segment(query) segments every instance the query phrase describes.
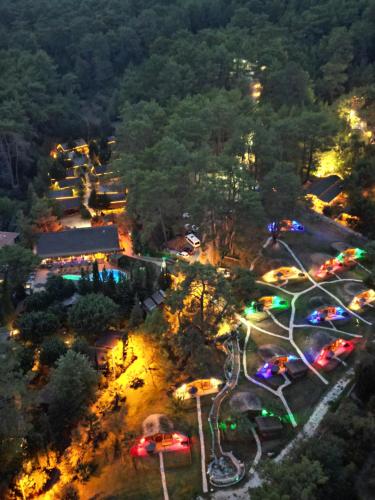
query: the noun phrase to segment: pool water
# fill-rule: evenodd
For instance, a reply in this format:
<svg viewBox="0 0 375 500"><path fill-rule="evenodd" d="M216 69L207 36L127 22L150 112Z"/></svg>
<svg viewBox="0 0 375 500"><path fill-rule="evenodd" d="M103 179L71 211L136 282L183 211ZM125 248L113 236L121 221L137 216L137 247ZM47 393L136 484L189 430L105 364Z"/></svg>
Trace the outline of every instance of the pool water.
<svg viewBox="0 0 375 500"><path fill-rule="evenodd" d="M126 277L126 273L122 271L115 269L109 269L111 270L107 270L108 275L111 271L112 273L115 281L117 284L120 280L120 277ZM62 276L65 279L74 281L78 281L81 279L81 275L77 274L66 274ZM92 272L89 276L89 279L92 280ZM101 280L102 278L102 272L99 273Z"/></svg>

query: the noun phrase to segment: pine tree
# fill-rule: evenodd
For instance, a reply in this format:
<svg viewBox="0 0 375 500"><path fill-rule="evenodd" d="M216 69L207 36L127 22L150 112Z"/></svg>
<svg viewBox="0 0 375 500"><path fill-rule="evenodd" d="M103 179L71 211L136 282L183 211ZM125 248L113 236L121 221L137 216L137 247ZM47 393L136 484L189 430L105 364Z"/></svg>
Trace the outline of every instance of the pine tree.
<svg viewBox="0 0 375 500"><path fill-rule="evenodd" d="M117 289L116 284L113 273L114 272L110 271L106 280L103 277L103 281L105 285L105 294L114 299L116 298Z"/></svg>
<svg viewBox="0 0 375 500"><path fill-rule="evenodd" d="M135 298L135 302L133 306L131 311L129 323L131 327L136 327L140 325L143 321L144 319L144 315L139 299L138 295L136 295Z"/></svg>
<svg viewBox="0 0 375 500"><path fill-rule="evenodd" d="M91 191L88 201L88 206L91 208L95 209L97 206L98 201L97 198L97 193L95 188L94 187Z"/></svg>
<svg viewBox="0 0 375 500"><path fill-rule="evenodd" d="M85 295L92 292L92 284L86 271L82 268L81 269L81 278L79 281L78 286L78 290L79 294L84 295Z"/></svg>
<svg viewBox="0 0 375 500"><path fill-rule="evenodd" d="M95 260L93 264L92 273L92 286L94 293L98 293L101 289L102 287L102 283L100 277L99 269L98 266L98 262Z"/></svg>

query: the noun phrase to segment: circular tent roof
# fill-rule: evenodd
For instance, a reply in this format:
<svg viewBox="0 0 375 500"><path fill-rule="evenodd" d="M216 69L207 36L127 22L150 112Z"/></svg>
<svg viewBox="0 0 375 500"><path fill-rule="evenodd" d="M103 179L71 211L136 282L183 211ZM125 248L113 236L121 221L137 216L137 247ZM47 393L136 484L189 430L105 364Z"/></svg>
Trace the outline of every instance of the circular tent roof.
<svg viewBox="0 0 375 500"><path fill-rule="evenodd" d="M349 246L347 243L340 241L342 242L338 241L340 242L335 242L331 243L331 248L335 251L339 252L340 253L346 250Z"/></svg>
<svg viewBox="0 0 375 500"><path fill-rule="evenodd" d="M164 433L169 433L173 431L173 424L171 420L167 416L163 414L152 414L145 419L142 424L143 435L147 437L148 436L152 436L159 433L166 434Z"/></svg>
<svg viewBox="0 0 375 500"><path fill-rule="evenodd" d="M262 407L260 398L257 395L250 391L238 392L231 397L230 401L230 405L233 410L238 412L255 411L261 411Z"/></svg>
<svg viewBox="0 0 375 500"><path fill-rule="evenodd" d="M315 308L323 306L327 300L327 297L323 295L315 295L309 299L309 304L310 306Z"/></svg>
<svg viewBox="0 0 375 500"><path fill-rule="evenodd" d="M326 345L331 343L334 339L334 337L324 330L318 330L308 336L306 340L306 346L305 353L309 359L315 359L316 356Z"/></svg>
<svg viewBox="0 0 375 500"><path fill-rule="evenodd" d="M260 346L258 350L258 354L266 361L270 359L275 356L283 356L287 355L287 351L282 347L278 345L270 344L266 344L261 346Z"/></svg>
<svg viewBox="0 0 375 500"><path fill-rule="evenodd" d="M331 257L333 256L326 253L324 253L315 252L310 255L310 259L313 265L317 265L320 266L329 259L333 258Z"/></svg>

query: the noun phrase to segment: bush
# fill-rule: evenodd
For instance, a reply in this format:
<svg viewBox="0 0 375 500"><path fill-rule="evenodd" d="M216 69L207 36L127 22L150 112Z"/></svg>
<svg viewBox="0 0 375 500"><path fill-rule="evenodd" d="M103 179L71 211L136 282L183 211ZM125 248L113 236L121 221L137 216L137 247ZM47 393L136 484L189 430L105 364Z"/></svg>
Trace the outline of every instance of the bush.
<svg viewBox="0 0 375 500"><path fill-rule="evenodd" d="M88 357L89 357L90 353L90 348L89 344L85 338L83 337L77 337L74 341L72 345L72 350L76 352L84 355Z"/></svg>
<svg viewBox="0 0 375 500"><path fill-rule="evenodd" d="M46 291L50 296L53 300L62 301L72 296L76 291L75 285L73 281L64 279L62 276L53 275L47 279L46 286Z"/></svg>
<svg viewBox="0 0 375 500"><path fill-rule="evenodd" d="M41 346L40 356L40 360L41 364L45 365L50 366L54 365L59 358L67 352L67 348L65 344L61 339L57 338L51 338L44 341Z"/></svg>
<svg viewBox="0 0 375 500"><path fill-rule="evenodd" d="M57 332L60 327L60 321L56 315L48 311L37 311L35 312L25 313L17 320L16 325L19 329L22 337L24 340L28 340L35 343L41 342L45 336L47 336Z"/></svg>
<svg viewBox="0 0 375 500"><path fill-rule="evenodd" d="M106 297L102 294L91 293L84 296L72 307L69 313L69 322L74 330L81 334L94 335L101 333L111 325L112 325L117 321L118 307L109 297Z"/></svg>

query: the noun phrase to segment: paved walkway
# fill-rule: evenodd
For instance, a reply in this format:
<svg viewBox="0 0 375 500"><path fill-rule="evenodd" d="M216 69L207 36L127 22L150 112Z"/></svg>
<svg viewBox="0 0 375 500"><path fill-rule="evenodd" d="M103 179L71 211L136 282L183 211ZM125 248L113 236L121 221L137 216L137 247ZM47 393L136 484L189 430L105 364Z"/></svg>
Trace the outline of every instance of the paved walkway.
<svg viewBox="0 0 375 500"><path fill-rule="evenodd" d="M221 405L224 399L234 390L237 385L241 368L241 361L238 337L237 334L235 338L230 340L227 347L231 362L231 367L230 374L225 373L227 381L225 385L217 395L214 400L209 415L209 421L212 438L212 450L214 462L224 457L232 463L236 470L236 474L225 481L220 478L216 478L211 474L209 479L212 485L219 487L225 487L235 484L241 480L245 473L244 464L235 457L232 452L225 452L222 448L221 443L220 430L218 424L218 419Z"/></svg>
<svg viewBox="0 0 375 500"><path fill-rule="evenodd" d="M169 500L169 496L167 488L167 484L166 479L164 465L163 453L159 451L159 455L160 469L162 483L164 500Z"/></svg>
<svg viewBox="0 0 375 500"><path fill-rule="evenodd" d="M206 470L206 463L205 448L204 435L202 423L202 416L201 407L200 396L196 396L197 412L198 423L199 431L200 446L201 454L201 462L202 484L202 488L204 493L208 493L208 488Z"/></svg>

